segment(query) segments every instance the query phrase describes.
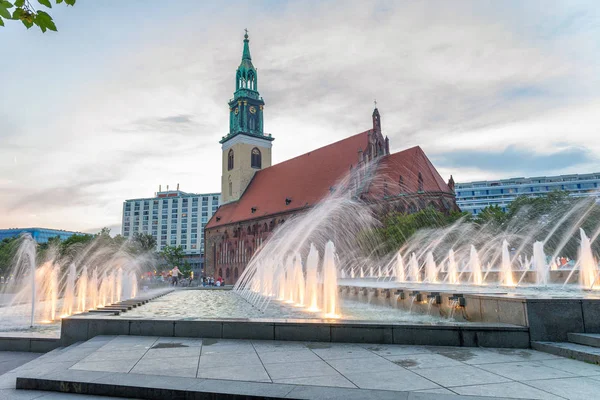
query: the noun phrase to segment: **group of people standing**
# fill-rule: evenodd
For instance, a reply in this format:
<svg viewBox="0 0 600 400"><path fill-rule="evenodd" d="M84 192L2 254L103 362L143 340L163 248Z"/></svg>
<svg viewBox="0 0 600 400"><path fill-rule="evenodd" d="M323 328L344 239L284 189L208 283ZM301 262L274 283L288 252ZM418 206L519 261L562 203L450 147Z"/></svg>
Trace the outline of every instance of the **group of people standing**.
<svg viewBox="0 0 600 400"><path fill-rule="evenodd" d="M219 287L225 285L225 280L220 276L216 279L213 277L202 277L201 282L203 287L210 286L214 286ZM178 266L176 266L168 272L171 279L170 285L175 286L179 285L180 277L184 274L179 270ZM190 284L191 282L192 278L190 278Z"/></svg>

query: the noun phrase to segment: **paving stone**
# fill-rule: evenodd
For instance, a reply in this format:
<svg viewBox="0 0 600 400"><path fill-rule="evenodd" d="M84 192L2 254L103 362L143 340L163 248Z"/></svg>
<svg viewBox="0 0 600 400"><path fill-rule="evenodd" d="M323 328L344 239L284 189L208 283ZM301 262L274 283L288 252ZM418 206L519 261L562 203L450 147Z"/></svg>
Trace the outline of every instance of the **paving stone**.
<svg viewBox="0 0 600 400"><path fill-rule="evenodd" d="M439 354L427 354L419 354L396 356L386 356L385 358L395 364L408 369L425 368L443 368L464 365L463 363Z"/></svg>
<svg viewBox="0 0 600 400"><path fill-rule="evenodd" d="M256 341L251 341L255 349L259 354L268 352L285 351L289 351L304 350L308 348L313 343L305 344L304 342L284 341L269 341L258 340Z"/></svg>
<svg viewBox="0 0 600 400"><path fill-rule="evenodd" d="M373 355L373 353L357 345L338 345L334 344L329 348L325 348L321 349L317 348L311 350L321 358L325 360L345 359L358 358L368 357Z"/></svg>
<svg viewBox="0 0 600 400"><path fill-rule="evenodd" d="M332 376L339 375L339 372L323 361L308 361L306 362L292 362L285 364L266 364L264 365L271 379L278 380L280 379L295 378L314 377L332 375Z"/></svg>
<svg viewBox="0 0 600 400"><path fill-rule="evenodd" d="M202 339L198 338L176 337L161 337L155 342L154 346L163 344L172 345L181 345L189 347L202 347Z"/></svg>
<svg viewBox="0 0 600 400"><path fill-rule="evenodd" d="M262 365L257 365L250 367L246 365L230 365L228 366L224 366L199 369L197 376L198 378L231 380L246 381L270 382L272 381ZM281 368L280 364L277 368Z"/></svg>
<svg viewBox="0 0 600 400"><path fill-rule="evenodd" d="M138 361L138 359L127 359L123 360L96 361L88 362L79 362L73 365L70 369L75 370L95 371L116 372L121 372L125 373L129 372Z"/></svg>
<svg viewBox="0 0 600 400"><path fill-rule="evenodd" d="M507 362L530 361L551 359L555 359L558 357L550 354L532 350L520 349L492 349L470 348L458 348L446 349L442 348L434 351L438 354L463 362L470 365L489 364Z"/></svg>
<svg viewBox="0 0 600 400"><path fill-rule="evenodd" d="M551 379L575 376L570 373L546 366L538 362L514 362L510 363L484 364L477 366L482 369L513 380L522 381L526 381L540 379Z"/></svg>
<svg viewBox="0 0 600 400"><path fill-rule="evenodd" d="M367 371L371 372L384 371L399 369L397 365L390 361L378 356L372 355L373 356L356 359L346 359L328 360L327 363L344 375L351 373L359 373Z"/></svg>
<svg viewBox="0 0 600 400"><path fill-rule="evenodd" d="M528 381L527 384L549 392L553 394L567 398L571 400L586 400L598 398L598 394L600 391L600 382L591 378L583 377L576 377L574 378L564 378L544 380L540 380Z"/></svg>
<svg viewBox="0 0 600 400"><path fill-rule="evenodd" d="M85 363L92 362L112 361L121 360L139 360L146 353L147 349L140 349L138 350L112 351L94 352L85 357L80 361Z"/></svg>
<svg viewBox="0 0 600 400"><path fill-rule="evenodd" d="M210 339L205 339L202 348L202 354L214 354L237 353L248 352L252 353L256 353L255 349L250 342L243 342L221 341L214 339L215 343L211 343Z"/></svg>
<svg viewBox="0 0 600 400"><path fill-rule="evenodd" d="M383 356L395 356L415 354L431 353L430 349L424 346L402 345L385 345L367 344L362 347L378 355Z"/></svg>
<svg viewBox="0 0 600 400"><path fill-rule="evenodd" d="M275 383L281 383L303 385L319 386L334 387L341 387L354 388L358 387L342 375L328 375L326 376L315 377L295 378L281 379L272 381Z"/></svg>
<svg viewBox="0 0 600 400"><path fill-rule="evenodd" d="M439 394L448 395L454 395L456 394L452 391L448 389L444 388L438 388L436 389L428 389L413 391L416 393L434 394L439 395Z"/></svg>
<svg viewBox="0 0 600 400"><path fill-rule="evenodd" d="M452 388L453 391L459 394L473 396L507 397L516 399L555 400L559 400L561 397L553 395L547 392L527 385L519 382L508 382L506 383L492 384L457 387Z"/></svg>
<svg viewBox="0 0 600 400"><path fill-rule="evenodd" d="M421 369L412 370L416 373L444 387L448 387L494 383L502 383L507 382L510 380L500 376L480 369L472 366L463 365L465 366L457 366L440 370L439 368Z"/></svg>
<svg viewBox="0 0 600 400"><path fill-rule="evenodd" d="M287 351L282 351L268 352L260 354L260 358L264 364L282 363L294 362L315 361L319 361L320 359L317 355L308 349L303 350Z"/></svg>
<svg viewBox="0 0 600 400"><path fill-rule="evenodd" d="M28 390L6 389L0 389L0 400L31 400L41 398L47 393L44 392Z"/></svg>
<svg viewBox="0 0 600 400"><path fill-rule="evenodd" d="M560 357L558 357L555 359L544 360L538 361L542 364L549 367L568 372L576 376L596 376L600 375L600 366L576 360L572 360Z"/></svg>
<svg viewBox="0 0 600 400"><path fill-rule="evenodd" d="M245 352L243 353L230 353L222 354L224 353L202 354L200 358L200 368L209 368L222 366L241 365L262 365L262 361L256 353Z"/></svg>
<svg viewBox="0 0 600 400"><path fill-rule="evenodd" d="M144 359L153 358L162 358L185 357L200 357L201 347L194 347L172 348L155 348L153 345L144 355Z"/></svg>
<svg viewBox="0 0 600 400"><path fill-rule="evenodd" d="M406 391L429 389L435 389L440 388L440 386L412 372L402 368L392 370L376 372L344 374L344 376L360 388L367 389ZM363 370L368 371L370 370L366 364Z"/></svg>
<svg viewBox="0 0 600 400"><path fill-rule="evenodd" d="M141 374L146 374L170 376L191 377L195 377L198 367L199 357L158 358L147 358L143 357L131 370L132 373Z"/></svg>

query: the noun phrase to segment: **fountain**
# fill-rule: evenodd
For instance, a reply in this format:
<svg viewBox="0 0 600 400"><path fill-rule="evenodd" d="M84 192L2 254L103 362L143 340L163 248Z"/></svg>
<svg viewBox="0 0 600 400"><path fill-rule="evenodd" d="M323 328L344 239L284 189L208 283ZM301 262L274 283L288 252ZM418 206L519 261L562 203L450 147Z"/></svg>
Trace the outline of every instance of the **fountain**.
<svg viewBox="0 0 600 400"><path fill-rule="evenodd" d="M7 307L0 308L0 316L3 320L6 329L22 329L56 321L73 314L80 313L129 298L137 295L137 276L143 264L152 262L152 258L147 254L129 254L124 250L108 246L95 239L85 247L81 246L70 253L61 256L57 247L51 247L42 254L38 254L36 242L28 235L22 235L10 272L11 280L1 286L1 292L10 300ZM99 266L94 268L90 278L88 267L89 262Z"/></svg>

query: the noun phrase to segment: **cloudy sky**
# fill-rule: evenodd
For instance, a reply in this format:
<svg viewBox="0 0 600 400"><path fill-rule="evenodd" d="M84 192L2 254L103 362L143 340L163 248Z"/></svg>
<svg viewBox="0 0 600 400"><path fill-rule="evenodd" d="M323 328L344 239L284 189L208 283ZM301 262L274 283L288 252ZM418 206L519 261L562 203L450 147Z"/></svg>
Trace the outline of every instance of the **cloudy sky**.
<svg viewBox="0 0 600 400"><path fill-rule="evenodd" d="M51 12L60 31L43 33L8 20L0 33L0 228L35 226L94 232L107 225L120 232L121 208L124 199L151 197L161 184L191 192L220 191L220 138L228 131L228 101L234 90L234 74L241 57L243 29L248 27L253 61L259 72L259 89L265 101L265 131L274 135L274 162L281 161L370 128L375 97L393 152L421 144L446 180L452 173L457 181L551 174L598 172L600 168L600 14L595 0L550 2L546 1L282 1L222 2L131 0L124 2L79 0L75 7L55 6Z"/></svg>

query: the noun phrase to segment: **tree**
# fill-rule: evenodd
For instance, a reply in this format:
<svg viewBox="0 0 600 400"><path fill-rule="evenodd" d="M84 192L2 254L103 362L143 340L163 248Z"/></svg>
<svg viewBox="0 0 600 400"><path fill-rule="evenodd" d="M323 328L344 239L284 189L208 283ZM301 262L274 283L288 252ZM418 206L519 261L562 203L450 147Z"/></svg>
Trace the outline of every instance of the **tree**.
<svg viewBox="0 0 600 400"><path fill-rule="evenodd" d="M31 28L34 25L38 26L43 33L47 30L57 31L56 26L51 16L45 11L38 9L36 10L29 0L14 0L14 4L6 0L0 0L0 26L4 26L4 19L17 21L20 20L27 29ZM38 3L44 6L48 9L52 8L51 0L38 0ZM76 0L64 0L64 3L68 6L74 6ZM63 0L55 0L56 5L63 3Z"/></svg>
<svg viewBox="0 0 600 400"><path fill-rule="evenodd" d="M375 250L378 254L382 255L399 248L420 229L431 228L437 228L447 226L461 219L471 220L470 214L465 212L453 212L449 214L445 214L431 207L410 214L404 213L392 213L385 218L382 227L367 231L359 234L357 240L361 249L368 254Z"/></svg>
<svg viewBox="0 0 600 400"><path fill-rule="evenodd" d="M156 240L152 235L148 234L139 233L135 233L132 240L135 246L142 252L150 252L155 250L157 244Z"/></svg>
<svg viewBox="0 0 600 400"><path fill-rule="evenodd" d="M13 237L11 238L6 238L0 241L0 274L7 273L14 259L19 243L18 237Z"/></svg>
<svg viewBox="0 0 600 400"><path fill-rule="evenodd" d="M184 256L183 250L181 246L165 246L165 247L160 253L160 254L170 266L175 266L182 267L182 260Z"/></svg>
<svg viewBox="0 0 600 400"><path fill-rule="evenodd" d="M479 214L478 214L474 221L475 222L480 225L485 225L487 224L497 226L502 226L508 220L508 216L502 209L502 208L496 205L485 207Z"/></svg>

